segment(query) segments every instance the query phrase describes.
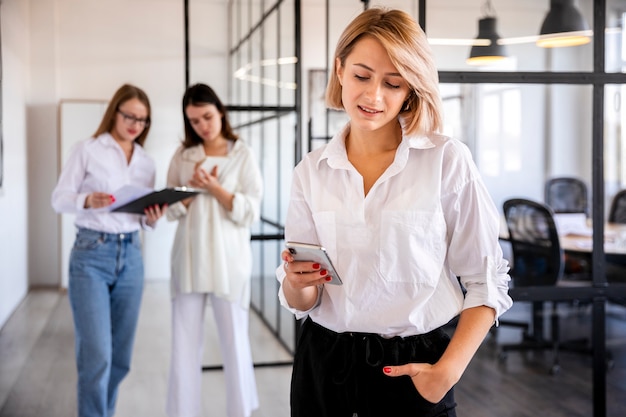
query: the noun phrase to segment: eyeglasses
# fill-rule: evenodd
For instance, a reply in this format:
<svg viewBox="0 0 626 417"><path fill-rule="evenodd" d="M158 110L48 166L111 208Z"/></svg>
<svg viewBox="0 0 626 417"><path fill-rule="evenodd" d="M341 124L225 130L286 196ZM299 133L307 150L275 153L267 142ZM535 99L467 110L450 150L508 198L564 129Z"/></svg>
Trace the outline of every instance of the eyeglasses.
<svg viewBox="0 0 626 417"><path fill-rule="evenodd" d="M145 118L137 118L133 116L123 112L121 110L117 110L117 111L123 118L124 123L128 126L133 126L136 122L141 127L145 128L145 127L149 126L150 122L149 119Z"/></svg>

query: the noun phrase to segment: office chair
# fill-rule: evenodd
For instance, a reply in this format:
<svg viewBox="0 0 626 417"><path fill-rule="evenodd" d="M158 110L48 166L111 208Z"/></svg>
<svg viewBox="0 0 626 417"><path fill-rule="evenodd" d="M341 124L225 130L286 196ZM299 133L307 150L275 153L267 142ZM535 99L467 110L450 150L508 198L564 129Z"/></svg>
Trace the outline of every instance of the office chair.
<svg viewBox="0 0 626 417"><path fill-rule="evenodd" d="M605 258L607 262L606 267L606 274L608 282L619 283L626 283L626 257L618 255L606 255ZM612 200L608 216L608 223L619 223L626 224L626 188L616 193ZM609 301L622 305L626 305L626 299L623 298L609 297Z"/></svg>
<svg viewBox="0 0 626 417"><path fill-rule="evenodd" d="M564 279L564 253L561 247L551 208L544 204L526 199L511 199L504 202L503 206L512 252L512 268L510 272L512 283L510 294L515 301L532 301L533 318L532 323L532 333L528 332L530 326L501 319L500 324L505 326L510 325L524 328L522 343L500 345L500 359L505 359L507 351L550 350L554 353L550 373L555 374L560 370L558 354L560 350L576 351L590 354L591 350L586 340L565 344L561 342L557 302L552 301L550 310L551 334L550 339L545 339L543 333L544 302L549 300L531 300L523 298L524 287L573 285ZM579 281L574 285L590 285L591 281Z"/></svg>
<svg viewBox="0 0 626 417"><path fill-rule="evenodd" d="M557 177L546 180L544 190L544 202L552 209L553 213L582 213L589 214L588 197L587 187L584 181L573 177Z"/></svg>
<svg viewBox="0 0 626 417"><path fill-rule="evenodd" d="M585 182L575 177L554 177L546 181L544 189L544 202L552 209L553 213L584 213L587 217L589 214L589 207L587 186ZM590 273L590 259L585 256L566 254L564 267L565 273Z"/></svg>
<svg viewBox="0 0 626 417"><path fill-rule="evenodd" d="M610 208L608 218L608 223L626 223L626 189L620 191L613 197Z"/></svg>

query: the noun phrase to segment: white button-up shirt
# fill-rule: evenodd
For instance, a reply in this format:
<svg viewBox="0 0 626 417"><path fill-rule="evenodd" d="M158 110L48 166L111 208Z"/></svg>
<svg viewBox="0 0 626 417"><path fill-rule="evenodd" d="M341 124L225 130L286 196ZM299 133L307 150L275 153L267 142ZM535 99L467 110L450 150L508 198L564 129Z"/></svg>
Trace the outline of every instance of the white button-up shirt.
<svg viewBox="0 0 626 417"><path fill-rule="evenodd" d="M76 213L75 226L108 233L121 233L137 231L141 228L147 228L144 215L89 209L84 208L85 199L93 192L113 193L124 185L131 185L150 188L154 187L156 171L154 162L141 146L135 143L130 163L128 163L123 150L109 133L104 133L95 138L84 139L74 146L65 164L51 198L52 206L57 213Z"/></svg>
<svg viewBox="0 0 626 417"><path fill-rule="evenodd" d="M364 197L363 179L347 159L345 140L349 125L325 146L311 152L295 167L285 232L285 240L320 244L326 248L343 282L342 286L322 285L317 304L309 311L297 311L289 307L281 287L278 294L282 304L300 318L308 315L317 323L336 332L350 331L376 333L386 337L422 334L444 325L464 309L484 305L494 308L498 317L513 304L508 292L508 262L503 259L498 240L500 216L480 177L467 147L459 141L440 135L403 137L393 162ZM282 284L285 274L282 265L277 268L277 278ZM466 291L464 295L459 279Z"/></svg>

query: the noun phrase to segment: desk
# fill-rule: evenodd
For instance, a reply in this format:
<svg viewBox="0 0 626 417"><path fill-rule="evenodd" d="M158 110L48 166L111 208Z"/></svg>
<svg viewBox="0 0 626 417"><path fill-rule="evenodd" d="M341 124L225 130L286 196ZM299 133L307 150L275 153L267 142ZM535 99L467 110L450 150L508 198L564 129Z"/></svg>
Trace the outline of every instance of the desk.
<svg viewBox="0 0 626 417"><path fill-rule="evenodd" d="M563 250L566 252L589 254L592 252L592 228L590 223L582 229L576 230L569 229L570 231L559 236L559 241ZM618 223L605 223L604 227L605 233L605 241L604 250L606 255L622 255L626 256L626 224ZM509 241L509 234L505 218L502 215L499 234L499 239L505 241Z"/></svg>
<svg viewBox="0 0 626 417"><path fill-rule="evenodd" d="M604 252L608 255L626 255L626 224L614 223L607 223L604 225L605 235ZM568 233L559 237L560 244L564 251L568 252L587 253L592 253L592 237L591 233L585 234Z"/></svg>

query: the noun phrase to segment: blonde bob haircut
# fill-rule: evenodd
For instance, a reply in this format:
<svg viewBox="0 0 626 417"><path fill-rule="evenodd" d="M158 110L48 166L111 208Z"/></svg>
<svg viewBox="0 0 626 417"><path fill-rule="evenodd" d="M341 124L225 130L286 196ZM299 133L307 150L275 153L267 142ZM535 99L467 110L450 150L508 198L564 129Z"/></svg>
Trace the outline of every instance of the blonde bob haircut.
<svg viewBox="0 0 626 417"><path fill-rule="evenodd" d="M96 138L103 133L112 132L120 106L124 103L134 98L138 99L146 108L147 112L147 122L142 132L134 141L143 147L150 128L150 123L151 109L149 100L147 94L141 89L135 86L128 84L124 84L117 90L111 99L104 114L100 124L93 137Z"/></svg>
<svg viewBox="0 0 626 417"><path fill-rule="evenodd" d="M405 134L415 134L441 131L442 125L442 105L439 93L438 74L432 53L424 33L411 16L403 11L378 7L374 7L366 10L356 17L345 29L338 41L333 62L333 68L326 90L326 103L328 107L339 110L344 110L342 99L342 87L338 78L338 63L342 68L358 40L366 36L373 38L380 42L387 52L392 63L409 86L411 91L400 113L404 119Z"/></svg>

